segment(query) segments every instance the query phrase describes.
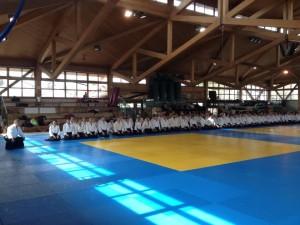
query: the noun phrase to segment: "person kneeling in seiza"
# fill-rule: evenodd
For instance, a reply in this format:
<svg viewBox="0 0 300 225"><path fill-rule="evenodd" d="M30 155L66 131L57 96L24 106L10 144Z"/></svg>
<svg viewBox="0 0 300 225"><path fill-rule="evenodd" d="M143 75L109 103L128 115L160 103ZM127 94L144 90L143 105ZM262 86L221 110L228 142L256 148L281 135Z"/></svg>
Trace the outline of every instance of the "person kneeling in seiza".
<svg viewBox="0 0 300 225"><path fill-rule="evenodd" d="M7 137L5 138L6 142L6 149L8 150L24 148L24 141L25 137L22 130L20 126L20 121L18 120L14 120L14 123L7 128Z"/></svg>
<svg viewBox="0 0 300 225"><path fill-rule="evenodd" d="M73 127L70 121L71 120L66 120L66 122L63 126L63 130L64 140L69 140L73 139Z"/></svg>
<svg viewBox="0 0 300 225"><path fill-rule="evenodd" d="M97 124L98 132L99 136L102 137L109 137L108 130L108 124L106 120L104 120L106 119L102 117L98 122Z"/></svg>
<svg viewBox="0 0 300 225"><path fill-rule="evenodd" d="M96 133L98 133L97 124L94 120L95 119L90 118L87 123L86 126L86 130L88 137L93 138L97 138L98 134Z"/></svg>
<svg viewBox="0 0 300 225"><path fill-rule="evenodd" d="M61 140L60 132L60 128L58 124L57 125L56 121L54 121L50 124L49 129L49 138L46 140L51 141L57 141Z"/></svg>

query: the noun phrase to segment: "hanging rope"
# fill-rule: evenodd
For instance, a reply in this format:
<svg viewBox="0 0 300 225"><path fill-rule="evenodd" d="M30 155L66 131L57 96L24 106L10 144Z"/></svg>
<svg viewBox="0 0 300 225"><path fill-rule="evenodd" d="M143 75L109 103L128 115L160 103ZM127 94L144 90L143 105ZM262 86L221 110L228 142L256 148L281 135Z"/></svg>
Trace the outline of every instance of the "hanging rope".
<svg viewBox="0 0 300 225"><path fill-rule="evenodd" d="M5 27L3 31L1 31L0 36L0 42L2 42L6 40L8 35L11 31L17 22L20 16L25 4L25 0L20 0L19 4L14 15L8 19L10 19L10 20L8 24Z"/></svg>

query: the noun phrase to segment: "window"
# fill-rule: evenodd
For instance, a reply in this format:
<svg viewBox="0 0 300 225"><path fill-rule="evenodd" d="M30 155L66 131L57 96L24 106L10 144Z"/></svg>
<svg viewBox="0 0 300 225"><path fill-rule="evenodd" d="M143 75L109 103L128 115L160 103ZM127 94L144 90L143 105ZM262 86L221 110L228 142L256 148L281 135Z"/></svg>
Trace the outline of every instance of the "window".
<svg viewBox="0 0 300 225"><path fill-rule="evenodd" d="M141 84L146 85L147 84L147 80L145 79L142 80L138 83Z"/></svg>
<svg viewBox="0 0 300 225"><path fill-rule="evenodd" d="M208 82L208 94L210 90L211 91L216 91L218 99L221 100L235 100L239 99L239 90L236 90L222 84L221 84L214 82Z"/></svg>
<svg viewBox="0 0 300 225"><path fill-rule="evenodd" d="M99 98L107 96L107 74L100 74L90 73L92 74L77 72L65 72L60 74L58 78L53 82L48 76L42 74L43 79L42 80L42 97L59 98L82 98L86 92L90 98Z"/></svg>
<svg viewBox="0 0 300 225"><path fill-rule="evenodd" d="M126 80L115 76L113 78L113 83L130 83Z"/></svg>
<svg viewBox="0 0 300 225"><path fill-rule="evenodd" d="M261 87L253 85L247 85L243 91L242 92L242 100L257 100L266 101L267 99L267 91Z"/></svg>
<svg viewBox="0 0 300 225"><path fill-rule="evenodd" d="M12 77L21 77L23 75L22 70L23 69L15 68L9 68L9 76Z"/></svg>
<svg viewBox="0 0 300 225"><path fill-rule="evenodd" d="M168 2L168 0L152 0L159 3L167 4Z"/></svg>
<svg viewBox="0 0 300 225"><path fill-rule="evenodd" d="M1 67L0 70L0 91L2 91L10 85L14 85L8 89L9 90L5 92L1 95L3 96L16 97L34 97L35 95L35 85L34 74L32 73L27 73L31 70L30 69L24 68L11 68ZM26 74L26 77L22 78L21 80L17 81L17 79L19 79Z"/></svg>
<svg viewBox="0 0 300 225"><path fill-rule="evenodd" d="M218 17L219 16L218 9L211 6L210 6L200 3L195 2L195 3L192 4L187 7L189 8L187 9L192 10L198 13L207 15L212 16Z"/></svg>
<svg viewBox="0 0 300 225"><path fill-rule="evenodd" d="M174 0L174 6L178 7L181 3L181 0Z"/></svg>
<svg viewBox="0 0 300 225"><path fill-rule="evenodd" d="M277 89L277 93L276 91L272 91L276 93L273 93L274 96L273 97L274 101L283 100L298 100L298 88L297 84L289 84ZM277 95L278 97L275 96ZM277 98L279 97L280 99ZM271 95L272 97L272 94Z"/></svg>
<svg viewBox="0 0 300 225"><path fill-rule="evenodd" d="M7 77L8 71L7 73L7 68L0 68L0 76L3 77Z"/></svg>

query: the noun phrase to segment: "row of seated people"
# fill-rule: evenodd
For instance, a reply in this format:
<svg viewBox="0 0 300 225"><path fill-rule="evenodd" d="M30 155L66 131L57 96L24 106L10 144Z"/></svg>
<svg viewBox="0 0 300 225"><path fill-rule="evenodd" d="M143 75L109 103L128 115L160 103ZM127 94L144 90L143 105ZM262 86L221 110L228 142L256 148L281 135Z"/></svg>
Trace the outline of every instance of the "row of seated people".
<svg viewBox="0 0 300 225"><path fill-rule="evenodd" d="M84 118L80 120L72 118L64 123L62 131L61 132L60 127L54 120L49 127L49 140L58 140L63 139L68 140L73 139L84 138L107 137L111 134L120 136L121 135L139 134L178 131L184 130L183 131L203 129L228 128L258 126L267 125L284 124L300 122L300 114L291 113L289 114L269 113L269 114L264 113L260 114L251 113L225 114L225 113L215 116L208 114L195 113L181 114L173 113L169 115L161 115L150 117L144 117L139 116L134 120L129 117L118 117L114 119L108 120L101 118L98 120L91 118L87 120Z"/></svg>

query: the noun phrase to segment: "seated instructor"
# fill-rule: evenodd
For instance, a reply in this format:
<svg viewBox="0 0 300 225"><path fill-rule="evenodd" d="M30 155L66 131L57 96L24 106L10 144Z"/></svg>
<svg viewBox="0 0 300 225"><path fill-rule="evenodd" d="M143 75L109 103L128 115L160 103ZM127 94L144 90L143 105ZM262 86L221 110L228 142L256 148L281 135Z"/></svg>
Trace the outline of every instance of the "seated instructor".
<svg viewBox="0 0 300 225"><path fill-rule="evenodd" d="M16 149L20 148L24 148L24 141L25 137L22 130L20 126L20 121L17 119L13 121L15 122L7 128L6 146L7 151L8 150Z"/></svg>

